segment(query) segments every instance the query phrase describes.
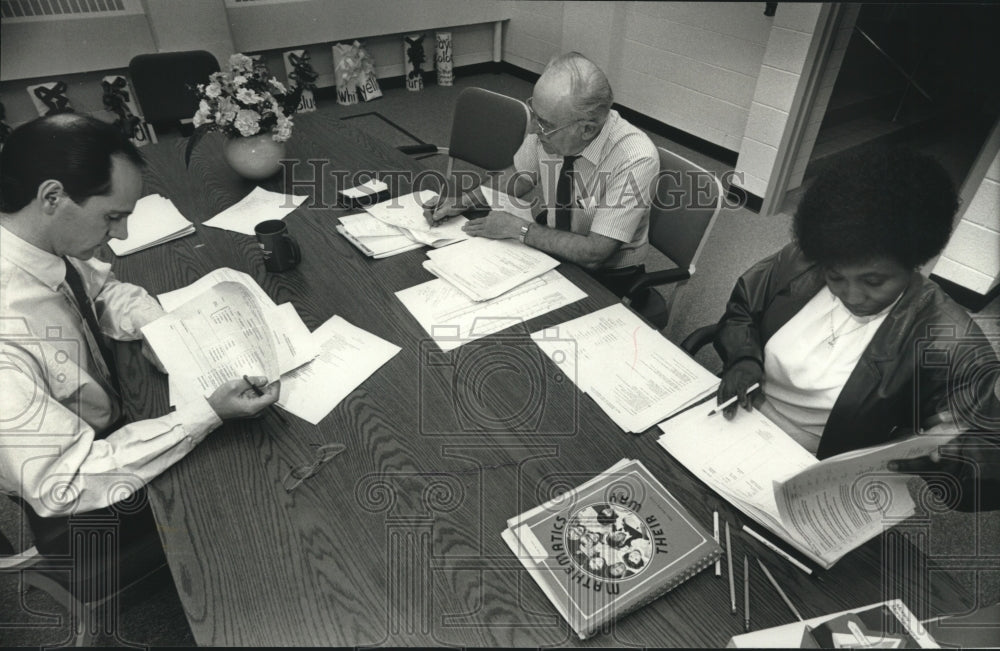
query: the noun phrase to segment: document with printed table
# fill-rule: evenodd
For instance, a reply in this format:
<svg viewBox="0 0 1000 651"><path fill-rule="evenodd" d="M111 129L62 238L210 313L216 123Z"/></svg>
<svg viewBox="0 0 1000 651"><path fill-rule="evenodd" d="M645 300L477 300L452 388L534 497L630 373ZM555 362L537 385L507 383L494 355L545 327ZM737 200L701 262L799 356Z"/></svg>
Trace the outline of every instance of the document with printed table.
<svg viewBox="0 0 1000 651"><path fill-rule="evenodd" d="M155 194L142 197L136 204L128 220L129 237L123 240L110 240L109 245L116 256L125 256L194 233L195 226L179 212L170 199Z"/></svg>
<svg viewBox="0 0 1000 651"><path fill-rule="evenodd" d="M497 297L557 267L560 262L545 253L512 240L497 240L476 237L442 249L428 252L428 259L423 266L436 276L447 281L475 301L486 301Z"/></svg>
<svg viewBox="0 0 1000 651"><path fill-rule="evenodd" d="M318 353L318 347L291 303L276 305L248 275L223 267L186 287L158 297L167 314L142 328L143 335L169 374L170 403L177 406L196 395L204 397L226 382L246 375L266 376L270 382L313 359Z"/></svg>
<svg viewBox="0 0 1000 651"><path fill-rule="evenodd" d="M766 629L758 630L732 637L726 648L862 648L883 649L906 648L940 648L939 644L901 600L895 599L887 601Z"/></svg>
<svg viewBox="0 0 1000 651"><path fill-rule="evenodd" d="M719 379L623 305L619 303L531 335L538 345L564 372L567 377L576 379L578 387L593 399L617 425L627 432L641 433L680 410L713 393L717 388Z"/></svg>
<svg viewBox="0 0 1000 651"><path fill-rule="evenodd" d="M508 521L502 537L556 609L582 640L592 635L607 622L618 619L666 593L714 563L724 552L709 533L638 460L624 459L590 481Z"/></svg>
<svg viewBox="0 0 1000 651"><path fill-rule="evenodd" d="M731 421L720 414L708 415L715 406L711 400L660 424L660 445L713 490L821 567L829 569L846 554L914 513L915 506L907 488L908 476L887 471L889 460L922 456L946 442L941 437L917 436L889 444L856 450L819 461L758 410L747 412L739 408Z"/></svg>
<svg viewBox="0 0 1000 651"><path fill-rule="evenodd" d="M586 297L585 293L556 270L552 270L488 301L474 301L446 281L436 279L396 292L398 298L443 351L447 351L559 308Z"/></svg>
<svg viewBox="0 0 1000 651"><path fill-rule="evenodd" d="M315 425L334 409L340 402L379 368L400 351L399 347L351 324L341 317L333 316L311 335L319 349L318 357L281 376L281 391L277 405Z"/></svg>

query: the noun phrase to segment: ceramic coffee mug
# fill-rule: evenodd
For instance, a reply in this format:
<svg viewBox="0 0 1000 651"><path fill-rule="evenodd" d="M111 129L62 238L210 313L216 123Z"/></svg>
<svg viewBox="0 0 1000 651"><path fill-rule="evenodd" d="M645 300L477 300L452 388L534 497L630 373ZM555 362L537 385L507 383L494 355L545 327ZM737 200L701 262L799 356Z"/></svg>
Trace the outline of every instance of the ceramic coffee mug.
<svg viewBox="0 0 1000 651"><path fill-rule="evenodd" d="M287 226L282 220L267 220L255 225L255 231L258 244L262 251L266 270L273 272L279 272L293 269L300 261L301 256L299 245L288 233Z"/></svg>

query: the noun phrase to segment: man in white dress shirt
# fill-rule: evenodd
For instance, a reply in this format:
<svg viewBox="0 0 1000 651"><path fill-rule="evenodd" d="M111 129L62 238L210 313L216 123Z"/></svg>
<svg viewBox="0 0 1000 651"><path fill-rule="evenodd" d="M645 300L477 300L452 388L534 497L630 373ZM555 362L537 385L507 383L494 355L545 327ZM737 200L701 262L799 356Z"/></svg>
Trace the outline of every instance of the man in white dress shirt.
<svg viewBox="0 0 1000 651"><path fill-rule="evenodd" d="M471 220L463 229L471 235L496 239L518 239L527 245L586 268L612 291L621 296L640 271L648 249L649 212L652 184L659 171L659 155L649 137L612 110L613 94L608 80L598 66L575 51L552 59L538 80L528 101L532 127L514 157L513 165L492 182L495 188L520 198L539 187L545 207L544 218L531 223L504 212L494 211L484 218ZM432 223L487 203L479 188L429 210L426 217Z"/></svg>
<svg viewBox="0 0 1000 651"><path fill-rule="evenodd" d="M141 155L114 126L72 113L36 119L12 131L0 155L0 480L0 491L23 501L41 553L64 553L69 515L104 509L124 499L134 500L143 486L185 455L225 418L251 416L277 400L278 385L269 386L258 398L241 380L223 385L209 397L182 405L163 417L131 423L124 422L120 390L110 340L139 340L141 327L164 314L158 303L143 288L116 280L108 265L94 256L111 238L127 238L127 220L142 192Z"/></svg>

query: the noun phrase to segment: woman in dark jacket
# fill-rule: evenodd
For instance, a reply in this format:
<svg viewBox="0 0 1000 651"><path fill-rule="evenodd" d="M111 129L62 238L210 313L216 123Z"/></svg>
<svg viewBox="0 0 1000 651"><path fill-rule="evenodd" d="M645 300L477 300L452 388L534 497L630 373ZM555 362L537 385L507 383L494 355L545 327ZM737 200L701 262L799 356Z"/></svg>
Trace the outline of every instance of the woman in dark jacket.
<svg viewBox="0 0 1000 651"><path fill-rule="evenodd" d="M966 312L917 270L941 251L949 238L958 198L947 174L934 160L906 149L877 148L839 158L820 174L804 195L794 219L795 242L750 268L739 280L730 298L714 344L725 364L717 400L735 397L746 410L756 405L819 459L919 432L977 432L976 438L961 437L950 449L963 459L924 458L898 464L902 472L945 471L958 475L967 485L978 474L996 479L998 455L995 438L1000 426L1000 365L990 343ZM973 502L985 492L969 488L960 499L965 507L977 508ZM762 391L747 393L759 381ZM736 403L723 412L731 417ZM997 501L995 487L988 499Z"/></svg>

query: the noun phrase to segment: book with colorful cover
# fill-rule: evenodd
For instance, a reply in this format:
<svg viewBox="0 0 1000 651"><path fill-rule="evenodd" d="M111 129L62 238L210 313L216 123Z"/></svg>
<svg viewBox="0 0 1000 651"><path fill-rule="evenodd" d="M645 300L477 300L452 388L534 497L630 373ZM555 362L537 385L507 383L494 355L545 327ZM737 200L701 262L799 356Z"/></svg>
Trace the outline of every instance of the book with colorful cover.
<svg viewBox="0 0 1000 651"><path fill-rule="evenodd" d="M710 534L638 460L623 460L600 475L571 491L525 513L510 519L502 537L552 603L581 639L587 638L608 622L615 620L664 594L711 564L722 555L722 550Z"/></svg>

